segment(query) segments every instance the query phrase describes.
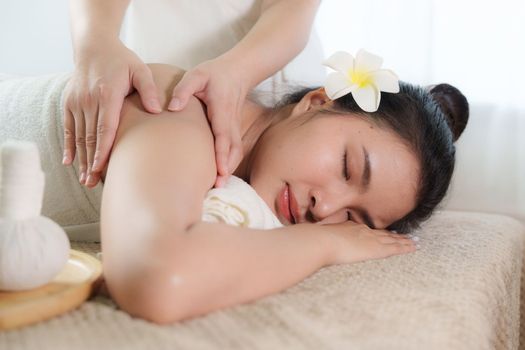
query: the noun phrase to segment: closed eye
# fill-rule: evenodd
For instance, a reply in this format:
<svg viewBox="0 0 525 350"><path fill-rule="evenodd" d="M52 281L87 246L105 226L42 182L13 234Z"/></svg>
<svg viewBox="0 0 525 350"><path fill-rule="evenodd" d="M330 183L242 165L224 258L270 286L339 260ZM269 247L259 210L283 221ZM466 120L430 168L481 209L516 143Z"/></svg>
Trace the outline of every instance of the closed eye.
<svg viewBox="0 0 525 350"><path fill-rule="evenodd" d="M347 166L347 151L345 151L342 160L342 174L346 181L348 181L350 178Z"/></svg>
<svg viewBox="0 0 525 350"><path fill-rule="evenodd" d="M352 215L351 215L350 211L347 211L347 220L349 221L353 221Z"/></svg>

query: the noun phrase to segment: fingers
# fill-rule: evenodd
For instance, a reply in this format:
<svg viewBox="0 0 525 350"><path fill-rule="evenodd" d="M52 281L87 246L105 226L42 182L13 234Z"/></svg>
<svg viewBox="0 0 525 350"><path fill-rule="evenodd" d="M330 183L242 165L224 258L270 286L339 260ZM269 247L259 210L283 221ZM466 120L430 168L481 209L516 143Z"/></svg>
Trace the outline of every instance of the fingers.
<svg viewBox="0 0 525 350"><path fill-rule="evenodd" d="M222 129L222 126L218 131L214 131L215 141L215 153L216 157L217 169L217 173L224 176L229 174L228 163L228 158L230 147L230 140Z"/></svg>
<svg viewBox="0 0 525 350"><path fill-rule="evenodd" d="M217 174L216 180L214 186L216 188L220 188L224 186L225 186L226 182L227 182L228 176L225 176Z"/></svg>
<svg viewBox="0 0 525 350"><path fill-rule="evenodd" d="M218 131L218 136L216 136L216 141L215 146L217 169L218 174L215 187L219 188L224 186L229 177L237 167L242 158L242 152L241 139L238 127L232 125L229 130L222 130ZM218 121L214 122L218 124Z"/></svg>
<svg viewBox="0 0 525 350"><path fill-rule="evenodd" d="M97 130L98 110L86 110L84 115L86 124L85 127L85 143L87 163L86 166L86 180L85 184L88 185L88 181L91 174L92 168L97 142Z"/></svg>
<svg viewBox="0 0 525 350"><path fill-rule="evenodd" d="M386 245L390 254L393 255L403 254L413 252L420 248L420 246L417 242L419 241L419 237L411 235L390 234L390 235L381 238L381 243Z"/></svg>
<svg viewBox="0 0 525 350"><path fill-rule="evenodd" d="M397 237L390 235L380 235L378 238L379 243L388 244L399 242L409 241L409 239L402 237Z"/></svg>
<svg viewBox="0 0 525 350"><path fill-rule="evenodd" d="M240 163L243 157L243 153L241 136L240 134L239 125L236 127L232 127L230 152L229 156L228 165L229 172L232 173L237 167Z"/></svg>
<svg viewBox="0 0 525 350"><path fill-rule="evenodd" d="M88 165L88 175L85 184L89 187L94 187L100 179L101 174L108 160L111 148L112 148L119 122L121 109L123 104L124 96L114 96L109 92L101 91L100 98L100 103L98 111L98 115L92 117L87 123L88 132L86 138ZM90 137L94 137L94 143L90 142Z"/></svg>
<svg viewBox="0 0 525 350"><path fill-rule="evenodd" d="M245 95L242 89L232 89L230 80L224 78L223 70L210 64L203 64L187 72L173 89L171 101L168 105L168 111L179 111L185 108L191 96L195 96L205 103L207 108L207 115L214 137L215 157L217 168L217 176L214 187L220 187L224 185L230 175L237 167L242 160L243 154L240 127L240 113Z"/></svg>
<svg viewBox="0 0 525 350"><path fill-rule="evenodd" d="M139 94L143 105L146 110L151 113L160 113L162 110L159 100L156 87L151 70L145 64L143 67L133 72L132 85L135 87ZM122 102L120 105L122 106Z"/></svg>
<svg viewBox="0 0 525 350"><path fill-rule="evenodd" d="M64 108L63 122L64 126L64 146L63 161L62 161L64 165L69 165L73 162L75 155L75 126L74 117L70 109L66 105Z"/></svg>
<svg viewBox="0 0 525 350"><path fill-rule="evenodd" d="M86 184L87 187L92 188L96 186L100 180L101 178L101 174L100 172L96 173L93 173L93 172L89 174L85 184Z"/></svg>
<svg viewBox="0 0 525 350"><path fill-rule="evenodd" d="M416 244L417 241L419 241L419 237L413 235L407 234L399 234L391 231L385 230L381 230L376 233L378 241L383 244L401 243L412 244Z"/></svg>
<svg viewBox="0 0 525 350"><path fill-rule="evenodd" d="M79 180L81 184L84 184L86 179L87 173L87 158L85 140L85 120L83 112L80 111L74 114L75 118L75 135L76 151L78 156L80 176Z"/></svg>
<svg viewBox="0 0 525 350"><path fill-rule="evenodd" d="M93 162L96 146L97 139L96 132L98 107L93 101L91 95L79 95L72 93L68 89L68 93L64 107L64 151L63 164L68 165L72 164L76 154L79 166L79 183L85 184Z"/></svg>
<svg viewBox="0 0 525 350"><path fill-rule="evenodd" d="M233 110L230 103L221 98L214 98L208 105L208 110L207 117L210 122L212 131L215 139L215 155L218 175L228 177L231 171L228 165L228 161L230 153L232 127L231 122L231 118Z"/></svg>
<svg viewBox="0 0 525 350"><path fill-rule="evenodd" d="M78 156L79 170L80 174L79 179L80 183L89 187L94 187L100 180L101 172L108 160L110 151L114 141L119 120L124 97L123 95L116 95L100 86L98 106L95 104L84 103L85 107L79 104L74 109L65 108L64 119L64 156L63 163L67 165L72 163L74 158L75 151Z"/></svg>
<svg viewBox="0 0 525 350"><path fill-rule="evenodd" d="M204 90L207 83L207 79L205 75L197 70L193 70L188 72L187 72L175 87L172 93L172 98L168 106L168 110L173 111L179 111L184 109L190 97L195 94Z"/></svg>
<svg viewBox="0 0 525 350"><path fill-rule="evenodd" d="M97 172L102 171L107 160L114 141L120 118L120 114L124 100L124 96L118 95L113 98L111 95L103 95L101 99L101 104L99 108L98 118L96 129L97 140L96 149L94 156L94 162L92 168L92 172Z"/></svg>
<svg viewBox="0 0 525 350"><path fill-rule="evenodd" d="M239 141L238 143L231 143L230 145L223 148L219 148L222 146L216 146L216 157L217 167L223 169L224 173L219 173L218 171L217 178L215 183L215 187L219 188L224 186L229 177L233 172L239 164L242 159L242 148ZM230 140L223 136L223 137L220 139L226 141L222 144L228 144ZM229 156L225 150L225 149L229 148ZM229 164L226 167L225 164ZM218 153L221 152L221 155Z"/></svg>
<svg viewBox="0 0 525 350"><path fill-rule="evenodd" d="M390 245L392 249L394 254L401 254L413 252L420 248L419 247L419 246L410 240L409 239L405 241L399 241L394 243Z"/></svg>

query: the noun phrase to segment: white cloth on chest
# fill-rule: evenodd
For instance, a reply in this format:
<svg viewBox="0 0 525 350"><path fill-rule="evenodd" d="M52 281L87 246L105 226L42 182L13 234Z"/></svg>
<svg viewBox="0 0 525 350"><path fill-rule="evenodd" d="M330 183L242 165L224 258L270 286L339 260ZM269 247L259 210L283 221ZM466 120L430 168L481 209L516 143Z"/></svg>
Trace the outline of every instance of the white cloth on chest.
<svg viewBox="0 0 525 350"><path fill-rule="evenodd" d="M222 222L230 225L260 229L271 229L283 226L265 202L248 183L235 176L230 176L224 187L211 189L206 196L203 205L203 209L202 220L208 222Z"/></svg>

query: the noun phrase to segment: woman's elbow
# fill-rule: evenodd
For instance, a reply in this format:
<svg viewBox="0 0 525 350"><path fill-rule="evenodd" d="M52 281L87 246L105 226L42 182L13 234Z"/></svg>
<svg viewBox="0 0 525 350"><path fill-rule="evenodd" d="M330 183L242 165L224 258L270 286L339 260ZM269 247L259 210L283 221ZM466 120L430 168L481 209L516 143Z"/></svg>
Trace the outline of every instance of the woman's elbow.
<svg viewBox="0 0 525 350"><path fill-rule="evenodd" d="M159 325L163 325L175 323L184 319L183 315L178 312L168 305L169 300L165 300L156 296L151 296L145 295L145 298L131 298L128 300L121 300L121 303L117 302L119 308L129 314L130 316L139 318Z"/></svg>
<svg viewBox="0 0 525 350"><path fill-rule="evenodd" d="M183 307L187 303L184 296L185 292L184 285L177 283L174 277L174 270L181 266L181 262L179 258L184 247L184 236L177 233L168 234L165 232L157 234L154 240L151 234L140 235L136 232L127 232L143 238L137 240L136 244L126 244L121 241L117 242L107 239L103 242L103 268L106 287L110 296L120 309L134 317L138 317L159 324L172 323L184 318L185 311Z"/></svg>
<svg viewBox="0 0 525 350"><path fill-rule="evenodd" d="M174 323L186 318L185 313L177 296L178 292L173 288L166 288L166 284L155 281L151 278L152 272L149 277L145 277L142 281L123 282L119 282L106 278L106 282L110 296L121 310L129 314L130 316L139 318L161 325Z"/></svg>

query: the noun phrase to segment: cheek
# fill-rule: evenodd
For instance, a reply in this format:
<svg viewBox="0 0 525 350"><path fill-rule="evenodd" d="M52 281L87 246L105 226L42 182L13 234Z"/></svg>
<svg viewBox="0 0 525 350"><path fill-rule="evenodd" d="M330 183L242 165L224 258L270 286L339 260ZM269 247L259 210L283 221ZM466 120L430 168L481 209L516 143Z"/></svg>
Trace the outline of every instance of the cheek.
<svg viewBox="0 0 525 350"><path fill-rule="evenodd" d="M335 174L342 173L342 161L344 146L344 138L340 137L335 129L330 133L320 133L320 127L303 128L300 127L287 132L281 131L267 135L253 161L250 178L252 183L264 183L267 177L282 181L326 181Z"/></svg>
<svg viewBox="0 0 525 350"><path fill-rule="evenodd" d="M341 167L340 173L342 170L343 145L339 146L335 145L333 141L328 138L315 137L315 135L300 135L303 137L291 138L285 143L281 143L282 147L280 150L279 158L276 162L286 174L292 178L299 179L318 180L322 180L333 174L337 167Z"/></svg>

